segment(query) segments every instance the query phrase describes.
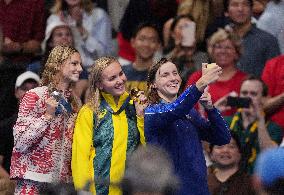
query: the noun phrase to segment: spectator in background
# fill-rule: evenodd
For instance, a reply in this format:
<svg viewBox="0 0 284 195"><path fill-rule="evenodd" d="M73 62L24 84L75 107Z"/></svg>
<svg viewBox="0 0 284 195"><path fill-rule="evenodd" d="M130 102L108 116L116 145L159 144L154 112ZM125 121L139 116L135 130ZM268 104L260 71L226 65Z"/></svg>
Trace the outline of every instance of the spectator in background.
<svg viewBox="0 0 284 195"><path fill-rule="evenodd" d="M213 103L218 107L224 116L229 116L233 114L235 110L226 106L226 99L232 92L239 93L242 81L248 76L237 68L236 64L242 54L242 47L240 38L235 34L225 30L226 29L220 29L213 34L210 38L208 42L208 52L210 56L212 61L222 68L222 73L219 78L216 82L209 85L209 92L211 95ZM202 71L198 71L189 76L187 82L187 86L195 83L202 75Z"/></svg>
<svg viewBox="0 0 284 195"><path fill-rule="evenodd" d="M11 178L16 180L16 187L15 194L38 194L40 188L45 187L46 183L61 182L72 182L71 171L71 148L74 124L75 119L80 106L80 101L70 90L73 84L78 81L80 72L82 71L82 65L80 55L77 50L67 46L56 46L52 50L46 63L41 82L41 86L28 91L22 99L19 109L18 117L14 129L14 146L12 154L10 173Z"/></svg>
<svg viewBox="0 0 284 195"><path fill-rule="evenodd" d="M43 54L42 59L43 60L30 64L29 64L27 69L36 73L40 75L43 69L50 52L55 46L59 45L74 46L74 42L73 37L71 30L71 28L64 22L60 20L55 20L53 21L47 25L45 33L45 37L41 45Z"/></svg>
<svg viewBox="0 0 284 195"><path fill-rule="evenodd" d="M13 132L13 126L15 125L18 114L18 108L15 113L11 116L3 120L1 120L0 125L0 166L3 166L7 173L8 175L10 172L10 166L12 151L14 145ZM25 93L25 92L38 86L39 84L40 79L38 75L32 72L28 71L26 71L17 77L15 84L15 92L14 94L18 101L18 106L20 102Z"/></svg>
<svg viewBox="0 0 284 195"><path fill-rule="evenodd" d="M254 195L255 193L251 186L252 182L250 176L243 172L242 167L242 161L243 151L240 141L238 137L235 133L231 132L232 137L230 143L225 145L220 146L214 145L210 145L210 156L213 163L212 167L209 168L208 181L209 190L212 195L233 195L231 194L238 195Z"/></svg>
<svg viewBox="0 0 284 195"><path fill-rule="evenodd" d="M14 64L2 54L2 48L4 39L1 27L0 29L0 89L1 93L0 98L0 106L1 110L0 115L0 121L10 117L11 116L16 112L18 108L17 104L17 100L14 94L15 87L15 83L17 76L21 74L23 72L22 67L18 66Z"/></svg>
<svg viewBox="0 0 284 195"><path fill-rule="evenodd" d="M259 195L283 195L284 189L284 157L283 159L284 153L284 148L274 148L265 151L259 155L259 156L256 163L256 167L254 173L254 185L256 189L259 193Z"/></svg>
<svg viewBox="0 0 284 195"><path fill-rule="evenodd" d="M262 76L263 81L265 82L268 87L268 99L265 103L264 107L265 111L270 118L271 116L271 120L280 125L284 131L284 65L283 67L284 61L284 55L277 57L270 60L266 63Z"/></svg>
<svg viewBox="0 0 284 195"><path fill-rule="evenodd" d="M284 0L270 0L267 5L263 13L259 19L257 23L257 27L269 33L270 33L278 39L279 46L282 54L284 54Z"/></svg>
<svg viewBox="0 0 284 195"><path fill-rule="evenodd" d="M147 85L146 81L147 79L148 71L154 60L154 56L160 46L160 39L158 30L157 26L151 23L141 23L134 32L133 36L131 39L131 44L135 51L136 56L135 61L131 64L122 67L122 69L127 78L126 89L129 93L133 88L139 88L137 89L147 92Z"/></svg>
<svg viewBox="0 0 284 195"><path fill-rule="evenodd" d="M126 65L135 61L135 53L133 48L131 47L130 40L137 25L144 22L150 22L154 23L158 26L160 34L163 25L168 19L174 17L176 14L177 4L176 0L130 0L123 16L120 23L119 32L117 36L118 45L119 49L118 53L119 57L119 61L122 65Z"/></svg>
<svg viewBox="0 0 284 195"><path fill-rule="evenodd" d="M40 54L40 44L44 37L44 23L45 25L44 16L44 0L20 0L2 0L0 3L0 25L2 28L4 36L3 53L13 64L17 63L24 71L28 63L30 63L37 54Z"/></svg>
<svg viewBox="0 0 284 195"><path fill-rule="evenodd" d="M177 11L177 16L186 15L190 15L193 17L191 20L196 22L196 41L197 49L200 50L207 50L204 48L204 40L205 30L208 24L210 24L214 19L214 12L218 9L214 9L215 1L207 0L183 0L179 5ZM164 47L168 47L169 40L171 35L171 26L174 18L170 18L165 24L163 28L164 46Z"/></svg>
<svg viewBox="0 0 284 195"><path fill-rule="evenodd" d="M209 60L207 54L203 52L197 50L196 43L196 24L193 19L191 15L181 15L174 18L170 30L170 37L168 47L164 49L166 56L172 60L178 67L182 79L182 83L181 88L183 89L187 80L188 76L192 74L195 71L201 69L202 62L208 62Z"/></svg>
<svg viewBox="0 0 284 195"><path fill-rule="evenodd" d="M167 153L162 149L156 146L148 145L145 147L140 147L135 151L132 154L129 158L127 165L126 171L124 177L121 182L122 189L123 191L123 195L174 195L179 186L178 179L174 173L174 169L172 161Z"/></svg>
<svg viewBox="0 0 284 195"><path fill-rule="evenodd" d="M82 57L83 66L86 68L90 67L94 63L92 62L100 57L111 54L112 43L111 30L111 23L109 17L106 12L102 9L95 6L91 0L56 0L56 1L51 11L52 15L47 19L47 26L51 23L56 20L60 20L67 23L71 27L74 39L75 47L80 53Z"/></svg>
<svg viewBox="0 0 284 195"><path fill-rule="evenodd" d="M268 148L277 146L277 144L280 144L282 140L282 130L279 126L272 122L268 120L266 120L263 108L263 103L267 94L267 88L263 81L252 76L244 80L242 83L240 91L240 97L249 97L252 101L249 108L242 108L237 111L232 117L225 117L225 119L228 123L230 127L231 131L235 132L239 137L241 142L241 146L244 150L243 156L246 163L245 172L252 174L253 172L254 164L258 154L262 151Z"/></svg>
<svg viewBox="0 0 284 195"><path fill-rule="evenodd" d="M244 50L239 60L238 67L241 70L247 73L257 76L261 76L262 71L267 60L268 60L280 54L278 43L276 38L270 34L257 28L251 21L253 1L251 0L224 0L225 15L230 19L233 32L242 38L242 42Z"/></svg>

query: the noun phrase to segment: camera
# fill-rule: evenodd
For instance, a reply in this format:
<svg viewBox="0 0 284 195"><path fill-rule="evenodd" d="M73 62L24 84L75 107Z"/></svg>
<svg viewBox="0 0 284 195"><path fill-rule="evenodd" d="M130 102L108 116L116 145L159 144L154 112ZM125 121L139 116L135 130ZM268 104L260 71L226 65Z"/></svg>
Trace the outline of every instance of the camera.
<svg viewBox="0 0 284 195"><path fill-rule="evenodd" d="M227 106L229 106L239 108L249 108L249 105L250 107L252 101L251 98L247 97L236 97L228 96L227 99Z"/></svg>

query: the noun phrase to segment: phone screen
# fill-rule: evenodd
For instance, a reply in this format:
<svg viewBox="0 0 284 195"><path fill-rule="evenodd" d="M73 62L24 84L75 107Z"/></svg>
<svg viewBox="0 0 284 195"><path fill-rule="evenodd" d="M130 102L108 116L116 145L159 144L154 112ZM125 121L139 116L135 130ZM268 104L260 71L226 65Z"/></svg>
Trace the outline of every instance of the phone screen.
<svg viewBox="0 0 284 195"><path fill-rule="evenodd" d="M182 28L182 40L181 45L184 46L190 47L194 45L195 41L196 24L194 22L190 21L188 21Z"/></svg>
<svg viewBox="0 0 284 195"><path fill-rule="evenodd" d="M229 106L239 108L249 108L249 107L251 103L251 99L247 97L236 97L228 96L227 101L227 106Z"/></svg>

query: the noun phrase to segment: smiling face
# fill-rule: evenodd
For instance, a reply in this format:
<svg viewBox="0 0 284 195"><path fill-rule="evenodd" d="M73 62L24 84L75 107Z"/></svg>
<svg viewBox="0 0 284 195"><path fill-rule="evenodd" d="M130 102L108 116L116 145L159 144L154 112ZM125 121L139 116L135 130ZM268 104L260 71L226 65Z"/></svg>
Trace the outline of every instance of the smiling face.
<svg viewBox="0 0 284 195"><path fill-rule="evenodd" d="M67 83L76 82L79 80L79 76L82 71L82 63L81 58L79 53L75 52L69 58L64 61L61 67L60 76L63 76L60 78L64 80L63 81Z"/></svg>
<svg viewBox="0 0 284 195"><path fill-rule="evenodd" d="M97 85L97 87L101 90L114 96L114 97L118 97L124 93L125 91L125 84L127 80L125 75L123 71L122 70L121 65L116 61L114 61L102 71L101 76L101 80Z"/></svg>
<svg viewBox="0 0 284 195"><path fill-rule="evenodd" d="M236 141L232 138L229 144L223 145L224 146L219 146L215 145L212 150L211 155L212 160L214 161L219 168L222 168L238 166L241 159L241 154L237 145Z"/></svg>
<svg viewBox="0 0 284 195"><path fill-rule="evenodd" d="M215 61L220 67L224 67L232 65L233 66L235 65L235 61L238 59L238 55L236 49L233 44L231 40L227 39L222 41L221 41L213 45L212 52L212 56Z"/></svg>
<svg viewBox="0 0 284 195"><path fill-rule="evenodd" d="M175 100L177 96L181 83L181 78L178 72L176 65L171 62L167 62L163 64L162 64L158 70L155 75L155 80L153 84L153 88L156 88L159 96L168 102L171 102Z"/></svg>
<svg viewBox="0 0 284 195"><path fill-rule="evenodd" d="M139 31L135 37L131 39L131 44L134 49L135 49L137 57L143 60L147 60L152 59L159 46L159 37L158 33L154 28L150 27L144 27Z"/></svg>
<svg viewBox="0 0 284 195"><path fill-rule="evenodd" d="M251 19L251 7L248 0L230 0L227 12L226 11L226 16L228 16L234 23L239 24L244 24L248 23Z"/></svg>

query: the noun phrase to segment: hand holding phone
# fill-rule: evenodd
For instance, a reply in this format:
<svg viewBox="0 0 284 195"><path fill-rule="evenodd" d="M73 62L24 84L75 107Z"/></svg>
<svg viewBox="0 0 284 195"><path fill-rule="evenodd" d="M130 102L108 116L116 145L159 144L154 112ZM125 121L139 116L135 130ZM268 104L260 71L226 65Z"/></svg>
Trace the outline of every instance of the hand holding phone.
<svg viewBox="0 0 284 195"><path fill-rule="evenodd" d="M190 47L194 46L196 40L195 38L196 28L196 24L192 21L187 21L182 28L182 38L181 45L185 47Z"/></svg>

